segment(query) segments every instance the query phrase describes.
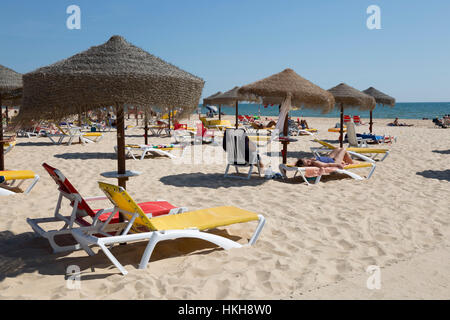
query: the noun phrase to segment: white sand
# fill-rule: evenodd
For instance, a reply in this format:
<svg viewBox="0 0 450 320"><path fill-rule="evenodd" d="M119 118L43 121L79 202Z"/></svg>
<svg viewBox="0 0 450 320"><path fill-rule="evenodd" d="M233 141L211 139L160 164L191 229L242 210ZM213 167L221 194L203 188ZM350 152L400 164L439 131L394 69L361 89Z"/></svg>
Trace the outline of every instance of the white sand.
<svg viewBox="0 0 450 320"><path fill-rule="evenodd" d="M207 243L195 240L167 241L158 245L146 270L136 269L146 243L137 243L114 248L113 252L129 271L128 276L122 276L102 253L90 258L84 251L53 255L46 240L35 237L26 221L27 217L46 217L52 215L58 195L56 186L40 164L46 162L60 169L84 196L102 195L96 181L117 182L100 177L100 172L116 170L114 150L116 132L107 133L101 142L89 145L53 146L48 138L19 138L16 148L5 157L8 169L31 169L42 177L30 195L22 194L0 198L0 299L68 299L73 298L96 299L108 298L115 299L266 299L339 298L423 298L450 299L450 272L448 267L450 240L450 202L449 198L450 164L450 131L436 128L430 120L405 120L416 127L387 127L388 120L375 119L375 133L397 135L399 141L391 146L391 155L383 162L379 162L371 180L357 181L345 177L325 178L319 185L307 187L299 178L288 182L253 177L250 181L223 178L225 164L192 164L176 165L168 158L148 159L141 161L127 160L127 169L141 171L143 175L131 179L126 188L137 201L165 199L176 205L197 209L215 206L233 205L262 214L268 219L256 246L226 251L217 249ZM251 236L255 223L226 227L216 231L244 243ZM306 135L289 145L289 161L309 153L309 147L318 145ZM382 289L375 292L365 287L367 265L379 265L382 271ZM320 130L318 138L336 140L339 134L326 132L338 119L309 118L308 123ZM65 274L68 265L79 265L82 271L80 290L66 289ZM127 130L127 143L143 143L143 129ZM151 143L171 143L171 138L150 138ZM98 207L109 207L108 202L100 202ZM357 131L368 131L368 126L362 126ZM367 174L367 170L359 169L358 173Z"/></svg>

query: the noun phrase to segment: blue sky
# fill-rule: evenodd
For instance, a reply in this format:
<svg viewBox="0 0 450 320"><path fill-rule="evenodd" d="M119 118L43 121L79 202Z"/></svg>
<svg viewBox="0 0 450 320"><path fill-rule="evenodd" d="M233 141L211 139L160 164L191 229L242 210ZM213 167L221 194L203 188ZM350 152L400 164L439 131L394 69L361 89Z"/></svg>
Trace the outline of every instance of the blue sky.
<svg viewBox="0 0 450 320"><path fill-rule="evenodd" d="M130 42L206 80L203 96L258 80L289 67L302 76L326 90L343 81L360 90L373 86L397 98L398 102L450 101L450 0L415 1L397 0L332 0L303 1L299 0L177 0L154 1L150 0L70 0L1 0L0 5L0 63L22 73L47 65L107 41L114 34L122 35ZM81 30L67 30L66 25L66 9L71 3L81 7ZM370 30L366 27L367 7L374 4L381 8L381 30Z"/></svg>

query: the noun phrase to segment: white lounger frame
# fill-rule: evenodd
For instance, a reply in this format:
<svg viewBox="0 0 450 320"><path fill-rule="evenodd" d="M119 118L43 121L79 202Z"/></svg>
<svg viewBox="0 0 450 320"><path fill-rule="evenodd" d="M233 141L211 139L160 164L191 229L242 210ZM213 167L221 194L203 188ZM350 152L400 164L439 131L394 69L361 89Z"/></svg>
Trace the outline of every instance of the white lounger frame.
<svg viewBox="0 0 450 320"><path fill-rule="evenodd" d="M80 139L81 143L84 145L91 143L95 143L99 141L104 137L102 136L96 136L94 140L88 138L83 136L86 133L83 133L79 127L71 127L66 130L68 130L68 134L63 133L53 134L47 133L46 136L51 140L53 144L57 145L61 145L63 143L64 139L64 138L68 138L67 145L70 146L73 142L76 139ZM58 140L54 141L56 140L53 138L58 138Z"/></svg>
<svg viewBox="0 0 450 320"><path fill-rule="evenodd" d="M246 132L242 129L231 129L230 131L226 131L229 136L234 141L227 140L226 144L227 164L224 175L224 177L236 178L241 179L249 180L253 172L253 167L256 166L258 170L259 177L261 177L261 169L259 156L256 149L253 151L249 150L249 158L250 162L244 161L245 150L240 150L245 147L245 140L241 141L247 136ZM246 176L239 176L239 167L244 168L248 167L249 170ZM231 175L227 172L229 172L230 166L234 166L236 171L236 175ZM235 137L242 140L237 142L240 148L238 148L234 142ZM254 142L249 140L249 144Z"/></svg>
<svg viewBox="0 0 450 320"><path fill-rule="evenodd" d="M77 220L77 211L78 205L82 200L80 194L70 194L60 191L57 203L53 217L32 219L27 217L27 223L29 224L36 234L47 239L55 253L69 251L73 251L81 249L79 244L63 246L58 245L55 241L55 236L67 234L71 234L71 231L77 228L88 230L96 229L96 233L102 234L106 236L111 236L106 232L120 232L126 227L126 223L119 223L109 224L114 215L112 213L105 222L100 222L99 217L105 213L113 212L113 209L103 209L98 211L92 219L93 221L91 226L85 226L80 224ZM70 216L65 216L60 213L61 204L63 197L74 202L73 208ZM65 222L64 226L61 229L45 231L39 224L51 223L55 222ZM102 200L107 200L107 196L99 196L84 198L86 202ZM177 214L187 211L187 207L179 207L171 210L168 214ZM156 200L160 202L165 200Z"/></svg>
<svg viewBox="0 0 450 320"><path fill-rule="evenodd" d="M107 247L119 243L147 240L148 243L140 261L139 269L145 269L151 257L153 251L158 242L166 240L170 240L182 238L192 238L201 239L213 243L226 250L233 248L240 248L244 246L236 242L224 237L201 231L195 228L190 229L176 230L153 231L149 232L128 234L135 220L140 215L137 213L132 213L120 210L132 217L120 236L112 236L101 238L94 236L98 231L94 228L89 230L85 229L72 229L72 234L84 250L91 256L96 255L89 246L94 245L98 245L108 258L120 271L124 276L128 273ZM258 238L261 231L265 223L265 219L262 215L258 215L258 224L254 233L246 246L254 244Z"/></svg>
<svg viewBox="0 0 450 320"><path fill-rule="evenodd" d="M328 153L332 151L333 149L328 148L324 147L311 147L310 149L312 153L316 156L319 156L324 153ZM377 153L373 154L370 158L359 153L352 151L347 151L348 153L356 156L365 161L368 159L373 162L381 153ZM389 155L390 151L387 150L383 157L380 160L380 162L385 160Z"/></svg>
<svg viewBox="0 0 450 320"><path fill-rule="evenodd" d="M311 185L307 179L305 175L306 168L300 167L295 167L287 166L283 164L280 164L279 168L283 178L287 178L286 173L288 171L295 171L294 177L299 173L307 184L307 185ZM351 155L371 164L371 169L366 179L370 179L374 172L376 168L376 162L372 159L361 154L350 151L346 151ZM333 172L344 174L356 180L365 180L362 177L348 170L344 169L338 169ZM319 156L320 155L319 151L330 153L331 149L325 148L310 148L315 156ZM320 182L322 175L316 177L314 184L318 184Z"/></svg>
<svg viewBox="0 0 450 320"><path fill-rule="evenodd" d="M294 179L298 173L300 174L307 185L311 185L311 184L307 179L307 178L305 174L306 169L302 167L293 167L287 166L283 164L280 164L279 168L281 173L286 180L287 177L286 172L289 171L294 171L295 173L293 177ZM364 180L364 178L348 170L342 169L336 169L334 172L347 175L348 176L356 180ZM367 178L368 180L372 176L376 167L376 163L371 163L372 167ZM315 178L315 180L314 184L318 184L320 181L322 177L322 175L320 175Z"/></svg>
<svg viewBox="0 0 450 320"><path fill-rule="evenodd" d="M136 156L134 155L132 151L134 150L138 150L142 152L139 160L143 160L148 153L153 153L151 154L162 156L166 156L172 159L177 158L178 158L177 156L168 151L163 150L146 146L143 145L139 148L125 147L126 153L126 155L134 159L135 160L137 160ZM179 149L180 146L181 146L182 153L179 157L183 157L186 147L182 145L177 145L174 149ZM117 155L118 148L117 150L117 146L113 146L116 153Z"/></svg>
<svg viewBox="0 0 450 320"><path fill-rule="evenodd" d="M40 177L39 175L35 174L33 179L31 183L28 187L24 192L24 194L29 194L34 187L37 183L39 181ZM21 187L24 182L30 179L15 179L17 180L12 180L8 181L9 183L9 185L7 186L14 187ZM17 184L16 186L16 182L18 182ZM1 188L1 184L0 186Z"/></svg>

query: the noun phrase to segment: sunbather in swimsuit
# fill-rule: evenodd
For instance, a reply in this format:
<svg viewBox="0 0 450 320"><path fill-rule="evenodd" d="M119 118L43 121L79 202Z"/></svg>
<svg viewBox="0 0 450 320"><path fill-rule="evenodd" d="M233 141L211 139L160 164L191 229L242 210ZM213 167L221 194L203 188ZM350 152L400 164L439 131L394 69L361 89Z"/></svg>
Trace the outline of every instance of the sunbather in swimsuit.
<svg viewBox="0 0 450 320"><path fill-rule="evenodd" d="M394 118L396 119L391 123L387 124L390 126L409 126L407 127L413 126L412 124L400 123L398 122L398 118Z"/></svg>
<svg viewBox="0 0 450 320"><path fill-rule="evenodd" d="M342 148L336 148L327 156L319 156L315 158L301 158L296 161L295 166L299 167L306 166L313 166L321 168L328 167L338 167L339 169L343 169L345 165L352 164L353 160L346 150Z"/></svg>

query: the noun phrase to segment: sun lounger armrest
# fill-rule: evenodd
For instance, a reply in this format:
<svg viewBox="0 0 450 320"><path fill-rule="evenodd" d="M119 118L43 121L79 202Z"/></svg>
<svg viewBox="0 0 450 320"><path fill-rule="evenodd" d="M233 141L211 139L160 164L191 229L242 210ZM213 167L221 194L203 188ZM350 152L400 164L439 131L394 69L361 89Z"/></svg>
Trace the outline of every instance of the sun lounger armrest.
<svg viewBox="0 0 450 320"><path fill-rule="evenodd" d="M371 163L375 163L375 160L372 159L368 157L363 155L356 152L350 151L348 151L349 154L354 156L364 161Z"/></svg>
<svg viewBox="0 0 450 320"><path fill-rule="evenodd" d="M107 200L109 199L105 196L94 196L96 197L92 197L84 198L85 201L94 201L103 200Z"/></svg>
<svg viewBox="0 0 450 320"><path fill-rule="evenodd" d="M105 222L103 227L100 229L103 230L105 226L109 224L110 221L114 215L116 211L115 208L108 208L106 209L102 209L97 212L93 218L93 226L97 225L98 221L99 221L99 217L103 215L108 213L110 214L108 218Z"/></svg>

